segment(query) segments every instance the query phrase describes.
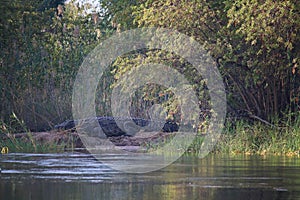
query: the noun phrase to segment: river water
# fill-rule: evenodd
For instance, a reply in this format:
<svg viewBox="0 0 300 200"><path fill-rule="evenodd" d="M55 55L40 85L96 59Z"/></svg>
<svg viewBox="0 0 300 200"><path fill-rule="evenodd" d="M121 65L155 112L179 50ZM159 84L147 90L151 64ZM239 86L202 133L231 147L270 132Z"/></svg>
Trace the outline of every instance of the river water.
<svg viewBox="0 0 300 200"><path fill-rule="evenodd" d="M30 199L45 200L57 200L61 199L68 200L92 200L96 199L105 200L113 199L120 200L124 199L167 200L181 199L198 200L205 199L228 200L236 199L240 200L285 199L295 200L300 199L300 158L276 157L210 155L202 159L192 156L184 156L171 165L158 171L142 174L127 174L109 168L88 154L80 153L46 154L12 154L1 155L0 163L1 165L0 200L26 200Z"/></svg>

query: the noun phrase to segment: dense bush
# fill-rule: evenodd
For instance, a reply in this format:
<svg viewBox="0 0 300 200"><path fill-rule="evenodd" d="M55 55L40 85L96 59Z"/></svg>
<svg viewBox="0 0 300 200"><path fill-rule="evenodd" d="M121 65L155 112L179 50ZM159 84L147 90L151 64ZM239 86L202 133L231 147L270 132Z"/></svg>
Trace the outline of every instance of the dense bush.
<svg viewBox="0 0 300 200"><path fill-rule="evenodd" d="M1 89L1 121L10 122L10 115L14 112L20 118L24 120L28 127L33 130L37 130L46 129L67 118L71 118L71 98L74 78L83 59L99 42L106 30L99 18L99 14L82 14L84 11L72 4L51 8L39 9L43 5L41 1L26 1L26 2L15 0L10 2L6 1L1 4L1 8L4 12L1 20L1 67L0 65L1 77L0 81Z"/></svg>
<svg viewBox="0 0 300 200"><path fill-rule="evenodd" d="M118 1L102 0L101 4L103 8L100 13L88 13L71 3L64 6L57 6L59 1L52 1L46 5L44 1L24 1L14 0L1 2L0 44L1 52L0 59L1 111L1 121L10 124L10 116L13 112L26 123L29 129L36 130L46 129L67 118L71 118L71 109L73 82L78 68L86 55L101 41L112 33L138 27L150 26L163 27L175 29L192 37L205 46L215 60L224 78L227 94L229 112L236 115L242 112L263 122L269 121L275 117L283 118L285 113L293 113L297 116L300 109L300 72L299 68L300 58L300 7L297 0L237 0L233 1L225 0L206 1L146 0L141 1L125 0ZM171 64L176 69L186 75L200 97L208 101L207 93L203 92L205 85L200 77L194 77L190 65L170 54L157 51L140 51L117 59L111 66L111 71L105 72L108 78L99 83L98 89L103 92L97 95L97 111L99 115L109 115L109 97L113 84L118 78L140 62L151 62L160 58L164 63ZM158 90L158 87L147 86L138 91L136 99L142 98L144 109L168 95L168 90ZM164 101L171 118L179 112L175 99L170 95L171 102ZM142 111L137 106L131 112ZM209 102L199 106L209 107Z"/></svg>

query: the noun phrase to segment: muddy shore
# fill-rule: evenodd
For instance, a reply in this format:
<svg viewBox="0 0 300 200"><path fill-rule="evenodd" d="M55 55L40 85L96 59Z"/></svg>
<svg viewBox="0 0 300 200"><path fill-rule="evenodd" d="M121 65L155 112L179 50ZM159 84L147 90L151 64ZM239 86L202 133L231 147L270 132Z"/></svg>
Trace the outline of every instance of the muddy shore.
<svg viewBox="0 0 300 200"><path fill-rule="evenodd" d="M51 130L53 131L39 132L22 133L10 134L4 134L1 136L1 140L18 139L29 142L33 141L40 144L46 144L44 145L50 144L65 145L65 149L72 147L75 149L84 149L85 147L83 143L80 138L79 134L75 131L63 131ZM155 133L152 132L148 133L141 133L134 136L126 136L126 135L110 137L107 138L116 146L120 146L123 149L130 149L142 146L157 144L165 141L173 137L175 133L157 132Z"/></svg>

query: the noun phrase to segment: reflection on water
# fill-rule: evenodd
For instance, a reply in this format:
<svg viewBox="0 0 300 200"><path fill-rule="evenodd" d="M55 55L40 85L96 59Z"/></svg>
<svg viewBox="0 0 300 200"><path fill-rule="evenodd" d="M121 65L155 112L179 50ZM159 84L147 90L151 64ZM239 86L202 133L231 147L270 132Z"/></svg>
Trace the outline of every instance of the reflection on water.
<svg viewBox="0 0 300 200"><path fill-rule="evenodd" d="M173 164L159 171L143 174L127 174L112 170L96 160L88 154L74 153L65 153L63 154L10 154L2 156L0 162L1 164L0 199L6 200L15 199L36 199L40 200L57 199L68 199L72 200L81 199L91 200L96 199L143 199L147 200L172 199L231 199L251 199L255 200L264 199L300 199L300 158L272 157L265 158L252 156L247 157L209 156L203 159L199 159L195 157L184 157Z"/></svg>

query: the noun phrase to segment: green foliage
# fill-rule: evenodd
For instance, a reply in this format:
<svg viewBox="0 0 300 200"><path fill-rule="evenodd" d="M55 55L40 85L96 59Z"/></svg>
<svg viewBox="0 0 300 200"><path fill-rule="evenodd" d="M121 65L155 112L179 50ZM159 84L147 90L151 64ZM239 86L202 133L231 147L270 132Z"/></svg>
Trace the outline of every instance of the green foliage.
<svg viewBox="0 0 300 200"><path fill-rule="evenodd" d="M106 11L103 14L105 19L107 19L107 26L112 28L118 31L129 29L134 27L133 23L134 17L132 14L134 6L138 5L139 1L140 3L142 1L132 0L101 0L100 3L101 7Z"/></svg>
<svg viewBox="0 0 300 200"><path fill-rule="evenodd" d="M7 148L8 152L36 153L55 152L61 152L65 150L65 148L68 144L59 143L54 141L50 143L41 143L40 141L36 141L33 137L31 132L27 128L24 122L17 117L15 113L11 116L10 124L6 124L5 122L1 121L0 122L0 148ZM27 134L20 137L16 137L15 132L20 130Z"/></svg>
<svg viewBox="0 0 300 200"><path fill-rule="evenodd" d="M136 4L130 4L131 1L120 1L120 4L131 6L128 10L133 10L130 16L134 17L133 21L127 20L120 10L122 6L111 4L111 11L118 9L120 24L127 24L122 28L133 27L153 26L174 29L193 37L203 45L215 59L224 77L228 93L230 111L242 110L251 115L255 115L269 121L273 116L280 116L288 110L294 112L299 109L300 80L299 60L300 24L299 5L296 0L269 0L265 1L251 0L239 0L231 1L227 0L211 1L181 1L169 0L165 1L151 0L146 0ZM172 57L169 62L175 61Z"/></svg>
<svg viewBox="0 0 300 200"><path fill-rule="evenodd" d="M242 0L240 1L236 1L228 11L229 22L227 26L236 26L235 33L240 33L245 36L245 40L252 45L255 45L259 43L259 49L263 50L264 49L268 52L279 48L289 50L291 51L294 47L295 40L297 40L296 36L298 31L295 27L299 27L299 21L297 18L295 11L295 2L287 1L266 1L262 2L257 0ZM263 53L261 50L257 54Z"/></svg>
<svg viewBox="0 0 300 200"><path fill-rule="evenodd" d="M231 42L235 37L240 39L240 44L230 42L232 51L228 54L225 54L221 62L225 69L226 76L232 81L234 86L233 90L237 90L244 104L245 110L267 119L275 115L280 115L287 110L296 111L299 109L299 102L294 100L299 98L299 83L300 76L296 69L299 64L299 45L300 39L299 35L300 25L300 20L299 9L296 1L271 1L241 0L239 1L234 1L227 12L228 21L227 28L230 32L230 38Z"/></svg>
<svg viewBox="0 0 300 200"><path fill-rule="evenodd" d="M240 121L234 124L229 121L222 136L215 148L215 152L219 153L240 154L259 154L263 155L270 154L282 155L299 156L300 154L300 116L298 112L296 120L287 122L283 124L278 121L277 120L276 127L271 127L267 125L260 123L256 123L252 124L248 123L250 122Z"/></svg>
<svg viewBox="0 0 300 200"><path fill-rule="evenodd" d="M290 120L283 116L285 112L298 113L300 106L300 72L299 68L300 56L300 21L298 0L246 0L186 1L168 0L164 1L152 0L137 1L133 0L101 0L102 9L100 13L89 14L74 4L70 4L63 6L59 13L56 7L59 1L26 1L14 0L2 2L0 6L2 11L0 21L0 73L1 99L0 112L2 121L9 122L11 113L15 113L22 118L30 129L40 130L71 117L71 97L73 84L77 70L85 56L100 42L112 33L137 27L151 26L164 27L177 30L192 37L202 44L208 50L215 60L224 78L230 112L245 111L251 116L257 116L265 120L271 120L276 116L282 119ZM98 85L97 112L101 115L110 115L110 93L115 83L123 75L141 64L156 62L171 66L186 76L193 86L199 98L203 103L199 107L209 110L209 98L203 78L194 75L194 69L183 60L170 53L156 50L142 50L116 59L109 71L105 72L105 77ZM133 104L137 105L132 112L142 113L155 103L162 103L170 118L180 119L179 108L175 98L168 89L149 85L136 92ZM203 120L209 118L209 111L207 116L203 116ZM291 120L296 120L295 115ZM137 101L142 98L142 102Z"/></svg>
<svg viewBox="0 0 300 200"><path fill-rule="evenodd" d="M71 118L71 97L74 78L83 59L109 32L99 17L98 13L89 14L72 4L68 4L61 7L61 12L58 16L58 10L55 8L44 9L40 10L41 2L37 1L24 1L15 0L8 3L6 1L1 5L2 13L0 28L1 28L0 49L1 47L0 64L0 69L1 73L0 84L2 89L0 110L2 121L9 122L9 116L13 111L24 120L30 130L41 130L46 129L67 118Z"/></svg>
<svg viewBox="0 0 300 200"><path fill-rule="evenodd" d="M131 74L133 69L137 69L144 65L154 63L158 63L170 66L181 73L185 75L185 77L190 83L199 99L199 105L202 109L202 117L200 120L201 123L206 120L205 117L209 118L210 114L210 98L204 81L202 77L198 76L194 73L196 69L183 59L171 53L160 50L151 50L143 49L143 50L130 53L116 59L112 66L111 72L114 78L113 84L110 87L114 87L117 81L123 77L126 73ZM179 123L181 120L181 110L179 102L177 98L172 91L172 88L166 88L157 84L148 84L139 88L136 92L132 99L132 104L130 112L131 112L132 116L139 117L149 118L149 111L154 104L159 104L164 108L161 111L160 116L166 115L167 120L173 120ZM168 69L160 71L166 76L168 76ZM128 87L130 80L127 83L124 87ZM169 80L173 82L177 80ZM145 74L145 79L147 78Z"/></svg>

